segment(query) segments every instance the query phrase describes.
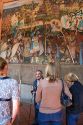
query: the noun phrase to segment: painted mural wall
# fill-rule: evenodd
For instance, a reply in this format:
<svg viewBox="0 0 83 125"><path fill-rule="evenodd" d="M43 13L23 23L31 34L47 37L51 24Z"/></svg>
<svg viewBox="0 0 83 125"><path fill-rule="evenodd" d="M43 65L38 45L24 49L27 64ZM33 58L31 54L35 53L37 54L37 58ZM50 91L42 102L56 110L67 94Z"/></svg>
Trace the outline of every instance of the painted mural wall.
<svg viewBox="0 0 83 125"><path fill-rule="evenodd" d="M81 0L73 0L69 1L69 0L41 0L25 1L20 0L22 1L15 3L15 2L4 4L3 18L2 27L2 35L0 45L0 56L4 57L9 63L36 63L40 64L54 61L57 59L62 63L66 63L83 64L83 1Z"/></svg>

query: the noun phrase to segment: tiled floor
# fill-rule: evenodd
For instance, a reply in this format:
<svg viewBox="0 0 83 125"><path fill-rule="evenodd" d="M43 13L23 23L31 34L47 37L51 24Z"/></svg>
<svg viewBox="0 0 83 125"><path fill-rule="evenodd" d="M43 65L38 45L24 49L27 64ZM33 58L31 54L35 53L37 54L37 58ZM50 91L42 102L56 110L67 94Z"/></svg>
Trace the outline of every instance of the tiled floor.
<svg viewBox="0 0 83 125"><path fill-rule="evenodd" d="M14 124L12 125L31 125L34 119L34 109L33 104L27 103L28 102L24 103L22 102L20 106L20 111L18 116ZM79 125L83 125L83 115L82 113L78 124Z"/></svg>

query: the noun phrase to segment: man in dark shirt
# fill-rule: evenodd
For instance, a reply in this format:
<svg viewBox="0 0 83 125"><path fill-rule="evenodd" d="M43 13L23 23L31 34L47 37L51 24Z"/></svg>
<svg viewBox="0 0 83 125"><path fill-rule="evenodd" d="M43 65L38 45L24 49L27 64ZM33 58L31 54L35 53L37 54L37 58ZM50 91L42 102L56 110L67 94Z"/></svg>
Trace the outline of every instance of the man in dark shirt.
<svg viewBox="0 0 83 125"><path fill-rule="evenodd" d="M34 96L34 102L35 116L35 120L33 124L34 125L38 125L38 118L37 120L39 110L39 106L36 102L35 100L37 88L39 84L40 79L43 79L43 74L41 70L37 70L36 73L35 77L36 76L35 82L34 80L33 85L33 90L31 92Z"/></svg>

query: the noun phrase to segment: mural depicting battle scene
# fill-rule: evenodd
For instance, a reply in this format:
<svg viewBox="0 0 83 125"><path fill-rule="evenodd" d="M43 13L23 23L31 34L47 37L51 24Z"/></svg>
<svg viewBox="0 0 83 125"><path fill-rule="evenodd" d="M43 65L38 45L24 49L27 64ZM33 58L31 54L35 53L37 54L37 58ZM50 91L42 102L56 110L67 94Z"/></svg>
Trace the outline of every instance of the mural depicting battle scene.
<svg viewBox="0 0 83 125"><path fill-rule="evenodd" d="M72 64L70 63L77 64L83 64L83 1L81 0L34 0L30 2L20 3L19 2L15 4L14 2L10 4L5 4L4 7L3 15L2 30L2 35L0 45L0 56L4 57L9 63L36 63L41 64L53 61L57 58L61 63L65 63Z"/></svg>

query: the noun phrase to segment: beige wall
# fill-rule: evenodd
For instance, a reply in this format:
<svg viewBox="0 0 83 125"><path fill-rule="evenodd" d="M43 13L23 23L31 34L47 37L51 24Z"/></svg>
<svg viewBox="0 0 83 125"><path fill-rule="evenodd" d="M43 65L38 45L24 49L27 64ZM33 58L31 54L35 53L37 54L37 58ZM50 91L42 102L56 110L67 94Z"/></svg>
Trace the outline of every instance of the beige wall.
<svg viewBox="0 0 83 125"><path fill-rule="evenodd" d="M41 69L43 72L44 74L45 65L41 65L37 64L39 65L29 64L9 64L9 75L18 80L19 82L21 79L22 83L25 83L32 84L32 83L35 78L35 72L37 69ZM83 83L83 65L69 65L65 64L67 65L61 65L61 72L62 78L66 73L70 72L73 72L77 74L82 83Z"/></svg>

